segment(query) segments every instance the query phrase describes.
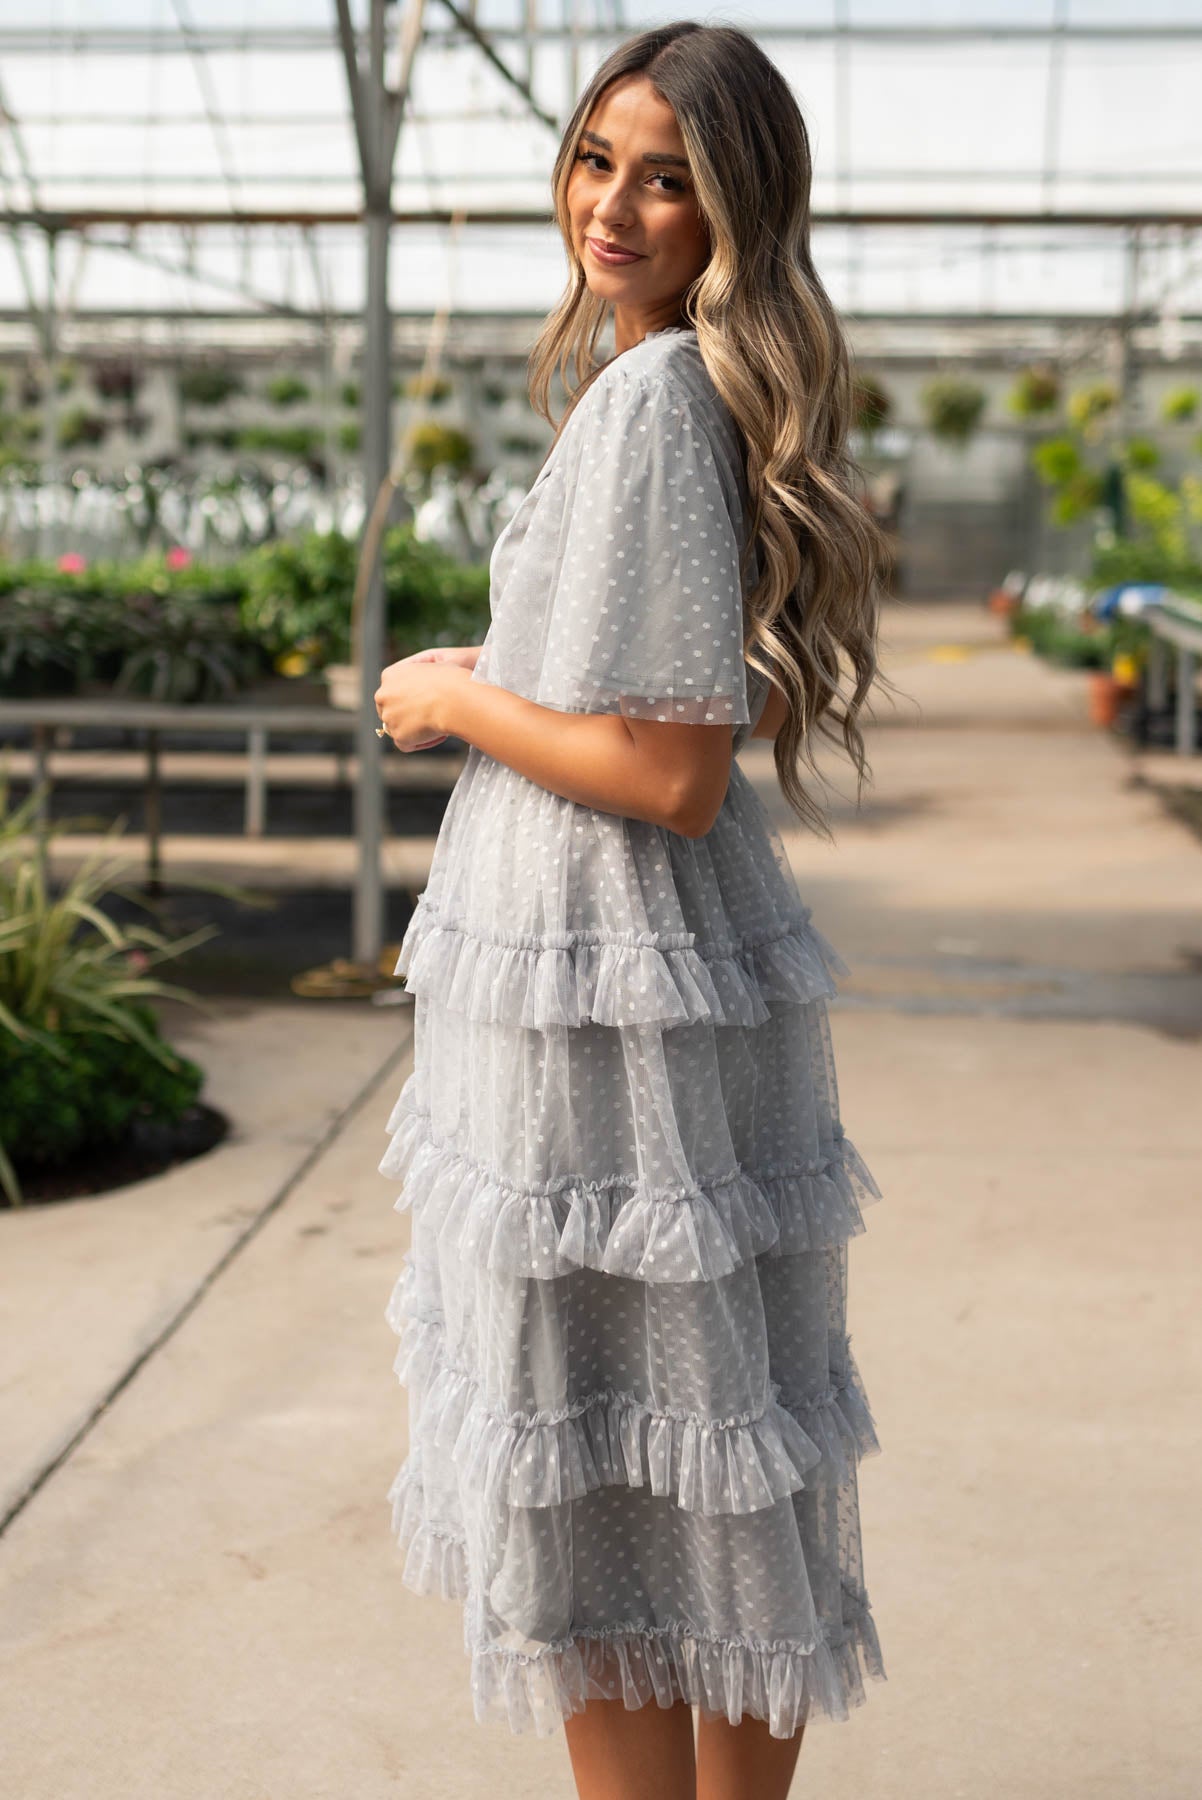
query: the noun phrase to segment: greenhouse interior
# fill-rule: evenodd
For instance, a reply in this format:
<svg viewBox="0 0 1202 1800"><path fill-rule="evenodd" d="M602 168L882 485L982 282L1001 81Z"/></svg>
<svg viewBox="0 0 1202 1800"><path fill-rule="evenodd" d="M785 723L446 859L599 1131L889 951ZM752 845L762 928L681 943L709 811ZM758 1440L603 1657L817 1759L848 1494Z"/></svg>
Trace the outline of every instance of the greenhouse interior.
<svg viewBox="0 0 1202 1800"><path fill-rule="evenodd" d="M581 92L619 43L688 15L605 0L9 0L0 17L0 1223L11 1227L10 1337L22 1347L0 1407L12 1453L0 1517L21 1566L0 1721L21 1799L356 1793L568 1792L561 1749L460 1733L457 1625L396 1624L357 1481L376 1481L379 1255L395 1257L379 1181L380 1094L413 1062L413 1003L398 957L478 749L452 732L399 754L376 709L385 668L425 650L483 645L493 613L493 549L539 478L570 396L556 371L548 419L531 398L532 351L571 277L551 172ZM1148 1473L1147 1433L1175 1443L1196 1228L1169 1199L1198 1189L1197 1044L1202 1028L1202 11L1190 0L760 0L695 17L750 34L792 90L810 139L812 262L846 333L855 400L846 447L882 548L877 620L881 684L862 715L872 777L861 786L844 742L821 742L802 777L829 795L829 841L787 806L766 734L737 757L806 900L852 966L832 1008L844 1084L888 1189L911 1203L864 1254L863 1335L897 1461L876 1478L874 1564L897 1677L852 1745L819 1734L807 1772L840 1792L950 1800L980 1787L972 1720L1003 1702L1012 1721L990 1782L1000 1795L1185 1795L1202 1768L1178 1660L1187 1596L1147 1546L1186 1548L1184 1506ZM313 1404L278 1344L299 1328L343 1372ZM313 1723L290 1735L253 1659L269 1638ZM1014 1456L1045 1534L1012 1541L995 1490ZM1045 1380L1067 1433L1034 1475L1023 1419ZM943 1584L979 1582L971 1546L996 1562L972 1632ZM206 1515L201 1474L235 1439L242 1473ZM1126 1470L1141 1497L1138 1537L1097 1501ZM1122 1218L1133 1194L1160 1231L1157 1273ZM315 1637L287 1580L321 1584L327 1638ZM1129 1257L1156 1311L1132 1349ZM144 1382L181 1423L171 1446L138 1396ZM210 1688L234 1716L228 1743L211 1742ZM1107 1606L1083 1564L1123 1566ZM326 1651L346 1688L330 1713ZM61 1333L89 1343L64 1372ZM263 1388L234 1403L239 1368ZM612 310L597 355L616 354Z"/></svg>

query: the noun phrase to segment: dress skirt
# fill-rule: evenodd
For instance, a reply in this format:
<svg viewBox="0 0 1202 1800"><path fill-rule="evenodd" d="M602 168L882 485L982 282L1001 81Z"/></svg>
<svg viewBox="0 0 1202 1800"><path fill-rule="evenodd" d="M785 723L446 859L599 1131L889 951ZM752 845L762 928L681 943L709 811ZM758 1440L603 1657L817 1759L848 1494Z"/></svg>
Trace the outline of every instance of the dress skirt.
<svg viewBox="0 0 1202 1800"><path fill-rule="evenodd" d="M386 1309L399 1340L395 1369L408 1391L409 1448L387 1494L409 1588L460 1602L475 1717L547 1735L594 1696L665 1706L682 1699L733 1721L752 1715L786 1738L813 1712L842 1719L865 1698L864 1678L886 1674L865 1586L859 1523L857 1464L880 1447L847 1327L847 1251L879 1190L841 1124L827 1005L845 968L802 904L771 821L737 761L717 824L700 840L570 804L472 749L447 811L429 884L419 897L396 963L413 995L414 1063L387 1121L389 1145L381 1163L411 1220L411 1240Z"/></svg>

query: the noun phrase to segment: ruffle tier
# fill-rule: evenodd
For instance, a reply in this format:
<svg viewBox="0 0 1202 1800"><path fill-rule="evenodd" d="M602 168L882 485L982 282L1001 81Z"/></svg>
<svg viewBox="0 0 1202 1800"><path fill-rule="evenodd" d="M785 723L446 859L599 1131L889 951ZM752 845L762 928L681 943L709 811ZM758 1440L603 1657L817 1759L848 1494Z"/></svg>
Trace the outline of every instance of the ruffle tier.
<svg viewBox="0 0 1202 1800"><path fill-rule="evenodd" d="M768 1642L704 1634L685 1624L633 1621L600 1631L584 1630L530 1654L500 1646L470 1648L473 1709L478 1723L504 1722L512 1732L550 1736L593 1698L622 1699L628 1709L654 1702L664 1708L680 1700L737 1723L745 1714L766 1721L773 1737L788 1738L815 1712L842 1721L866 1699L864 1678L885 1679L882 1653L866 1593L843 1589L840 1628L822 1630L812 1643ZM433 1531L426 1520L419 1465L411 1455L389 1489L397 1540L406 1555L401 1579L413 1592L466 1602L465 1625L475 1610L462 1536Z"/></svg>
<svg viewBox="0 0 1202 1800"><path fill-rule="evenodd" d="M392 1508L392 1532L405 1555L402 1571L402 1581L415 1592L425 1595L436 1594L443 1599L465 1599L468 1591L466 1544L462 1534L437 1527L427 1518L417 1453L411 1450L390 1485L386 1497Z"/></svg>
<svg viewBox="0 0 1202 1800"><path fill-rule="evenodd" d="M696 1022L751 1027L770 1018L774 1006L832 998L849 969L803 909L789 929L723 943L697 943L696 934L575 930L522 933L483 932L442 912L422 893L403 936L394 972L405 977L406 987L474 1020L512 1024L543 1032L590 1023L617 1027L656 1024L664 1028Z"/></svg>
<svg viewBox="0 0 1202 1800"><path fill-rule="evenodd" d="M738 1514L759 1510L806 1486L806 1476L823 1463L837 1482L847 1481L852 1463L880 1448L863 1386L852 1363L845 1377L811 1400L788 1407L780 1401L780 1384L772 1382L762 1411L717 1421L680 1410L660 1410L632 1394L608 1390L584 1396L557 1410L502 1415L487 1405L475 1375L449 1361L441 1321L421 1317L402 1320L394 1369L399 1379L422 1396L411 1423L412 1441L435 1444L449 1454L462 1490L486 1496L490 1503L527 1508L562 1504L605 1486L644 1487L692 1512Z"/></svg>
<svg viewBox="0 0 1202 1800"><path fill-rule="evenodd" d="M433 1219L442 1246L505 1273L546 1279L581 1267L649 1282L716 1280L756 1255L797 1255L865 1232L862 1207L880 1198L879 1187L849 1138L837 1128L825 1157L790 1169L743 1170L687 1188L653 1189L625 1177L589 1182L569 1175L541 1184L516 1184L433 1136L428 1113L410 1106L403 1091L386 1124L392 1140L379 1165L380 1173L403 1181L395 1210L414 1209Z"/></svg>

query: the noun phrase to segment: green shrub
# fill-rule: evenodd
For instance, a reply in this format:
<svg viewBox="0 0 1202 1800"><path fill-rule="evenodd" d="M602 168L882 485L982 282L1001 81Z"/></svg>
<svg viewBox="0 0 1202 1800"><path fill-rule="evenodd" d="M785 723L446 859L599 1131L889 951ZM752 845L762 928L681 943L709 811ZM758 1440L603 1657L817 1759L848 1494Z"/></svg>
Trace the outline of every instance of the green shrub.
<svg viewBox="0 0 1202 1800"><path fill-rule="evenodd" d="M204 1083L204 1072L197 1063L177 1053L170 1068L140 1044L84 1027L54 1033L54 1052L42 1044L22 1045L10 1036L0 1040L0 1141L18 1177L64 1164L80 1151L107 1148L121 1142L136 1117L174 1123L195 1101ZM129 1009L153 1038L161 1035L151 1007L134 1002Z"/></svg>
<svg viewBox="0 0 1202 1800"><path fill-rule="evenodd" d="M172 997L200 1006L195 994L156 979L148 970L214 935L211 925L174 941L143 924L118 925L100 904L111 892L145 905L123 879L125 865L102 850L88 857L56 893L48 883L45 857L29 842L43 790L35 790L20 805L10 806L8 771L0 768L0 1186L12 1204L20 1204L19 1166L45 1156L51 1148L55 1121L74 1136L73 1149L93 1130L104 1135L119 1127L122 1089L131 1094L134 1109L159 1102L182 1111L196 1094L194 1069L163 1042L147 1003L153 997ZM63 1118L75 1074L85 1084L78 1122ZM174 1086L154 1082L144 1064L148 1058L176 1080ZM43 847L68 824L58 820L42 826ZM119 827L105 834L111 844Z"/></svg>

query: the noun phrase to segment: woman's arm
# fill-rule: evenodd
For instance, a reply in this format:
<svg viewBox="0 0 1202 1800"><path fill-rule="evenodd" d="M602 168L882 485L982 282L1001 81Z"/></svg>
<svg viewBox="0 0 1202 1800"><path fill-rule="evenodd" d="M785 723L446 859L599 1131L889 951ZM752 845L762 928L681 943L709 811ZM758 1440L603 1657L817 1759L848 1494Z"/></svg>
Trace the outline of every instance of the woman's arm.
<svg viewBox="0 0 1202 1800"><path fill-rule="evenodd" d="M721 806L730 776L732 731L729 726L650 721L613 714L563 712L539 704L500 686L472 679L469 670L450 661L421 661L410 658L384 669L376 696L377 712L399 749L411 749L437 735L455 735L545 788L579 804L650 822L687 836L699 837L709 830Z"/></svg>
<svg viewBox="0 0 1202 1800"><path fill-rule="evenodd" d="M787 713L786 699L781 689L773 685L769 687L768 695L758 721L749 736L774 740L785 720Z"/></svg>

